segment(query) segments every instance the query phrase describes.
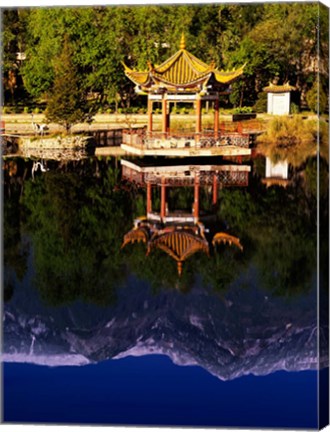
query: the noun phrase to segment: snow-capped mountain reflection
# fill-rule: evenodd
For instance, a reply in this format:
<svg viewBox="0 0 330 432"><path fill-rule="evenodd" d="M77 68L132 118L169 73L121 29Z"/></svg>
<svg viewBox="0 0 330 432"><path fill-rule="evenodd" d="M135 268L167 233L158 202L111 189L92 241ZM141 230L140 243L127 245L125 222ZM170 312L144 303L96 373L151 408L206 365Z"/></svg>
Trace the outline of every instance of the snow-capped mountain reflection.
<svg viewBox="0 0 330 432"><path fill-rule="evenodd" d="M178 365L197 365L223 380L228 380L248 374L265 375L278 370L297 371L318 368L317 346L316 295L298 296L291 299L276 298L255 288L242 287L242 279L222 297L199 286L194 287L188 295L173 290L151 294L148 288L140 282L130 279L126 288L120 289L116 304L108 308L78 303L69 306L53 308L44 305L38 297L37 293L23 288L18 290L11 301L5 305L3 317L3 362L25 362L51 366L74 366L131 356L162 354L167 356ZM327 331L320 337L326 337ZM321 358L321 364L326 360Z"/></svg>

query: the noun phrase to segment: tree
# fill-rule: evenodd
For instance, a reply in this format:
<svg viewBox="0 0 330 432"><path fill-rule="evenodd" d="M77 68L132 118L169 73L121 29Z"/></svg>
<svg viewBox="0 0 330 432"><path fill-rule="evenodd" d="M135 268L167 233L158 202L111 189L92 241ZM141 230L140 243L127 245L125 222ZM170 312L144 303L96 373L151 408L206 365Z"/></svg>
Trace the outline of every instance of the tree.
<svg viewBox="0 0 330 432"><path fill-rule="evenodd" d="M327 96L323 89L318 80L316 80L311 89L307 92L306 97L307 102L308 106L313 112L321 114L325 111L327 104Z"/></svg>
<svg viewBox="0 0 330 432"><path fill-rule="evenodd" d="M65 36L63 50L54 66L55 75L53 86L47 95L47 108L45 113L48 121L58 123L64 126L68 133L72 125L83 121L87 118L86 105L87 99L79 84L79 79L76 68L72 60L73 52L68 36Z"/></svg>
<svg viewBox="0 0 330 432"><path fill-rule="evenodd" d="M27 20L20 12L6 13L4 17L4 60L7 61L7 55L15 53L20 41L24 40L26 56L22 66L22 72L25 87L32 96L38 99L52 87L54 79L54 60L61 54L64 34L68 33L73 50L72 61L75 65L81 88L96 95L95 103L102 105L106 102L111 103L118 93L121 105L128 107L136 97L133 86L125 76L121 61L135 69L146 69L148 60L153 64L159 64L177 51L181 34L185 33L188 50L206 62L214 60L219 68L230 69L246 64L244 75L234 87L233 104L253 105L259 92L277 74L282 82L288 80L304 94L309 90L315 77L316 65L320 65L321 83L327 84L328 68L327 56L328 46L328 10L318 4L284 3L261 4L227 5L187 5L87 7L81 8L35 8L26 10ZM318 44L318 30L320 26L320 40ZM24 29L27 21L27 35Z"/></svg>
<svg viewBox="0 0 330 432"><path fill-rule="evenodd" d="M7 101L10 95L11 104L15 102L19 99L19 97L24 95L24 89L22 79L20 74L21 60L18 54L24 51L25 47L24 43L26 32L26 25L27 11L24 9L5 9L2 14L3 24L3 28L1 34L2 38L3 56L3 70L4 100Z"/></svg>

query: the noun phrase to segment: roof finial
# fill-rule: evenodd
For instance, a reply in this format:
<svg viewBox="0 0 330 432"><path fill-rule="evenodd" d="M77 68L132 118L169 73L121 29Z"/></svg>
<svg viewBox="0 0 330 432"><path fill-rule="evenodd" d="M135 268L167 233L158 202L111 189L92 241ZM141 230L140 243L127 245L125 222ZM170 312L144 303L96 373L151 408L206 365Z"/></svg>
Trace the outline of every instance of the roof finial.
<svg viewBox="0 0 330 432"><path fill-rule="evenodd" d="M182 263L183 265L182 261L178 261L177 264L177 268L179 277L181 277L182 271Z"/></svg>
<svg viewBox="0 0 330 432"><path fill-rule="evenodd" d="M180 43L180 50L182 50L186 49L186 44L185 37L184 33L182 33Z"/></svg>

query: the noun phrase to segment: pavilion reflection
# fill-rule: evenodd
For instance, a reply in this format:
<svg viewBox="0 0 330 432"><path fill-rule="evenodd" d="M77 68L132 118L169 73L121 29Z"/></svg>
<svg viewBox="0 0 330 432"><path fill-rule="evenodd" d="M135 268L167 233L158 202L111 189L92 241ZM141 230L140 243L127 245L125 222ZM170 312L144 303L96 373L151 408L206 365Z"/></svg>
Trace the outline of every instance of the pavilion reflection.
<svg viewBox="0 0 330 432"><path fill-rule="evenodd" d="M200 252L210 255L210 248L216 249L217 244L222 243L237 246L242 252L243 248L239 238L225 231L217 231L210 235L209 223L216 219L215 212L218 202L219 190L224 187L231 187L235 186L246 187L248 183L250 169L249 165L236 164L212 159L197 165L195 161L182 159L159 162L150 162L122 160L122 178L134 183L139 187L146 189L146 212L134 220L133 228L125 234L123 241L122 248L129 244L143 242L146 246L146 255L150 254L154 249L161 249L177 262L178 275L181 276L184 262L195 253ZM190 212L179 208L173 208L169 211L168 200L168 190L183 187L193 187L193 201ZM200 203L200 191L203 187L207 193L212 195L212 206L213 212L203 213ZM153 203L153 189L160 189L160 211L155 211Z"/></svg>

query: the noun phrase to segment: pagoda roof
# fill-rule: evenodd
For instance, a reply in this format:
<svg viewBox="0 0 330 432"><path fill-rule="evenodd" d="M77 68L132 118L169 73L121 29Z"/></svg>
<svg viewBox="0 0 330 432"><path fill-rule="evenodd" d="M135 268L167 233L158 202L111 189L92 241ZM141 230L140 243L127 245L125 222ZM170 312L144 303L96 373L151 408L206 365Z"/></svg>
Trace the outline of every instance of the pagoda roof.
<svg viewBox="0 0 330 432"><path fill-rule="evenodd" d="M267 93L281 93L294 91L296 89L295 87L290 85L289 82L287 82L281 85L274 84L270 82L269 85L263 88L263 91Z"/></svg>
<svg viewBox="0 0 330 432"><path fill-rule="evenodd" d="M278 186L287 187L289 183L289 180L287 179L272 177L267 177L269 178L264 178L261 180L263 184L264 184L268 187L275 185Z"/></svg>
<svg viewBox="0 0 330 432"><path fill-rule="evenodd" d="M240 242L239 238L223 232L219 232L215 234L212 241L213 246L214 246L218 243L222 243L226 244L227 243L230 245L234 244L235 245L242 251L243 249L243 247Z"/></svg>
<svg viewBox="0 0 330 432"><path fill-rule="evenodd" d="M168 91L172 91L193 92L200 91L204 88L211 78L213 86L228 85L238 78L242 74L245 65L236 70L228 71L218 70L213 61L209 64L205 63L186 50L184 35L181 36L180 48L181 49L160 65L153 66L150 62L148 71L138 71L131 69L124 64L126 76L144 91L156 90L162 88Z"/></svg>
<svg viewBox="0 0 330 432"><path fill-rule="evenodd" d="M140 242L147 243L147 242L149 238L149 233L147 228L142 226L142 227L135 228L128 232L124 237L124 239L121 248L125 247L127 244L131 243Z"/></svg>
<svg viewBox="0 0 330 432"><path fill-rule="evenodd" d="M183 262L197 252L203 252L209 255L209 245L204 236L191 230L189 229L175 229L155 234L150 240L147 253L148 255L152 249L157 248L162 250L172 257L178 264L178 274L181 275Z"/></svg>
<svg viewBox="0 0 330 432"><path fill-rule="evenodd" d="M196 224L183 226L179 225L170 225L160 229L155 227L148 221L141 221L142 225L134 228L125 235L122 245L122 248L131 243L142 242L147 244L147 256L155 249L160 249L166 253L177 262L178 275L181 276L184 261L197 252L202 252L209 255L210 251L209 243L204 235L204 225L200 222ZM218 232L213 236L212 245L214 246L219 243L235 244L242 252L243 248L238 238L223 232Z"/></svg>
<svg viewBox="0 0 330 432"><path fill-rule="evenodd" d="M166 232L157 233L150 241L148 247L148 253L154 248L156 247L163 250L177 261L184 261L197 251L209 252L209 247L208 243L204 237L187 229L181 230L174 229Z"/></svg>

